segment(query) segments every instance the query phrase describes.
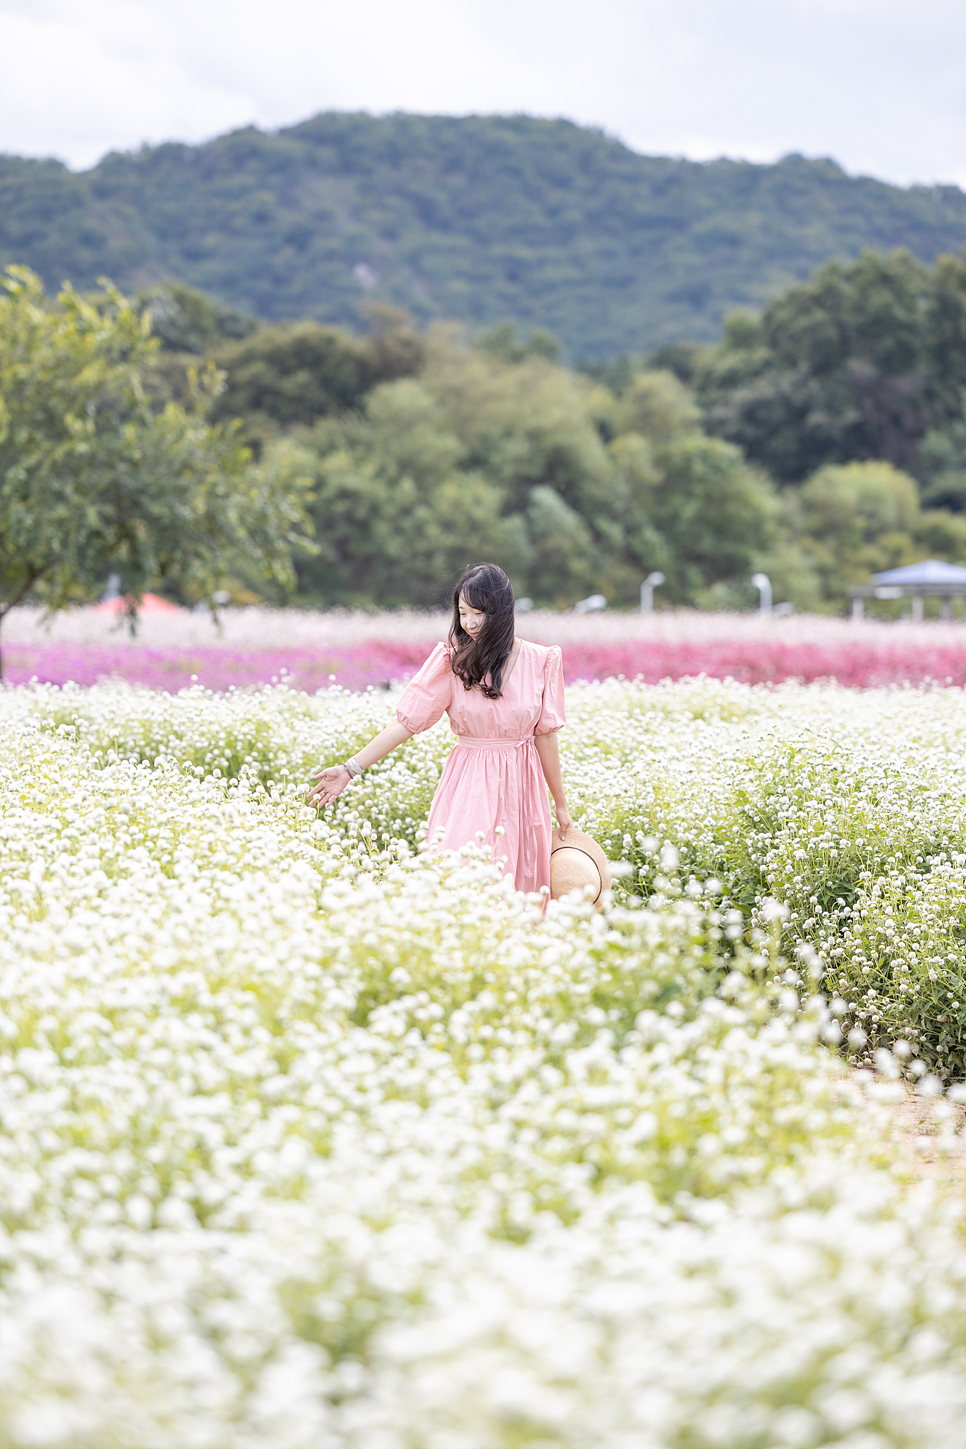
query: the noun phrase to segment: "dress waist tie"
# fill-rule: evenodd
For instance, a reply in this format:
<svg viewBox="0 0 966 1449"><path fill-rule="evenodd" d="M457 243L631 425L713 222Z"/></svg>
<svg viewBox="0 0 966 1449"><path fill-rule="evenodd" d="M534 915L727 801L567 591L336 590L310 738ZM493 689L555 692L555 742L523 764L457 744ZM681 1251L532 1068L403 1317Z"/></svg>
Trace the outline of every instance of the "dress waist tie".
<svg viewBox="0 0 966 1449"><path fill-rule="evenodd" d="M519 749L534 742L535 736L531 735L522 739L512 739L493 737L470 737L458 736L457 745L475 748L496 748Z"/></svg>

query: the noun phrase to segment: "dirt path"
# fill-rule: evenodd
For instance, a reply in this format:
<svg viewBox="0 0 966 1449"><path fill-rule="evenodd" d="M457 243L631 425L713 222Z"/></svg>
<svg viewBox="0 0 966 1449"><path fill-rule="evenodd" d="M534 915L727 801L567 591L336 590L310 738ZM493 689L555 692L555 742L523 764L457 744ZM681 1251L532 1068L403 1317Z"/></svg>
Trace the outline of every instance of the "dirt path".
<svg viewBox="0 0 966 1449"><path fill-rule="evenodd" d="M892 1129L895 1140L913 1155L918 1177L925 1179L930 1178L966 1193L966 1108L941 1100L920 1097L907 1088L904 1097L892 1107Z"/></svg>

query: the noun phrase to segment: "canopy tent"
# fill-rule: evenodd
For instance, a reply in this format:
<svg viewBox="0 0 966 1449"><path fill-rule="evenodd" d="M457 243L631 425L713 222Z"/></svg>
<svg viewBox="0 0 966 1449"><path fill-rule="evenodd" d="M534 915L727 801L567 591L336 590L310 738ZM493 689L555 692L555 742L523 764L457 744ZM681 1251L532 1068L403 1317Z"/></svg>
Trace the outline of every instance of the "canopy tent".
<svg viewBox="0 0 966 1449"><path fill-rule="evenodd" d="M179 606L151 592L146 592L142 597L138 607L139 614L149 614L182 612ZM128 597L117 596L105 599L93 606L95 612L120 616L128 613L129 603Z"/></svg>
<svg viewBox="0 0 966 1449"><path fill-rule="evenodd" d="M849 590L852 601L851 617L859 619L864 616L864 603L867 598L883 599L912 598L912 620L921 621L924 616L924 597L933 596L941 598L941 615L944 620L952 619L952 598L966 597L966 567L931 559L874 574L869 584L856 586Z"/></svg>

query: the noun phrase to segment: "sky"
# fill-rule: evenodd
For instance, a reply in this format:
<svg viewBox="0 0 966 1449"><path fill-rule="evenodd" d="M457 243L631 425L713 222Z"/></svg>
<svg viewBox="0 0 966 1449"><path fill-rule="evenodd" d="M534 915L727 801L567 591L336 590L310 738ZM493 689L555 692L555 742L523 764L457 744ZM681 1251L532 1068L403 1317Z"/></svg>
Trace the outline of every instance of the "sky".
<svg viewBox="0 0 966 1449"><path fill-rule="evenodd" d="M0 152L57 157L78 169L93 165L104 153L167 140L200 141L250 123L271 130L328 109L456 114L523 112L601 126L637 151L703 160L722 155L766 162L791 152L835 158L852 174L870 174L899 184L953 182L966 187L966 0L336 0L0 0Z"/></svg>

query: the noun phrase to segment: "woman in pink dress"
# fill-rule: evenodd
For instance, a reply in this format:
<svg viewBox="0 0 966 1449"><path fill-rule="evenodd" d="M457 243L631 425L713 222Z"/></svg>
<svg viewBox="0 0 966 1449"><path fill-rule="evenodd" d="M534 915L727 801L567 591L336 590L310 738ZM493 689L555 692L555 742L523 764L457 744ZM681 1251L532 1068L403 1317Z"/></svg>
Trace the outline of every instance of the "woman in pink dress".
<svg viewBox="0 0 966 1449"><path fill-rule="evenodd" d="M446 712L458 742L447 758L429 813L428 840L433 850L454 850L483 840L523 892L539 892L550 887L551 815L547 788L552 795L562 837L572 824L563 787L556 731L565 723L561 651L514 637L514 594L506 574L494 564L482 564L467 570L454 592L454 616L447 643L437 645L399 700L395 720L349 761L322 771L307 798L322 807L333 802L355 776L416 734L432 727Z"/></svg>

